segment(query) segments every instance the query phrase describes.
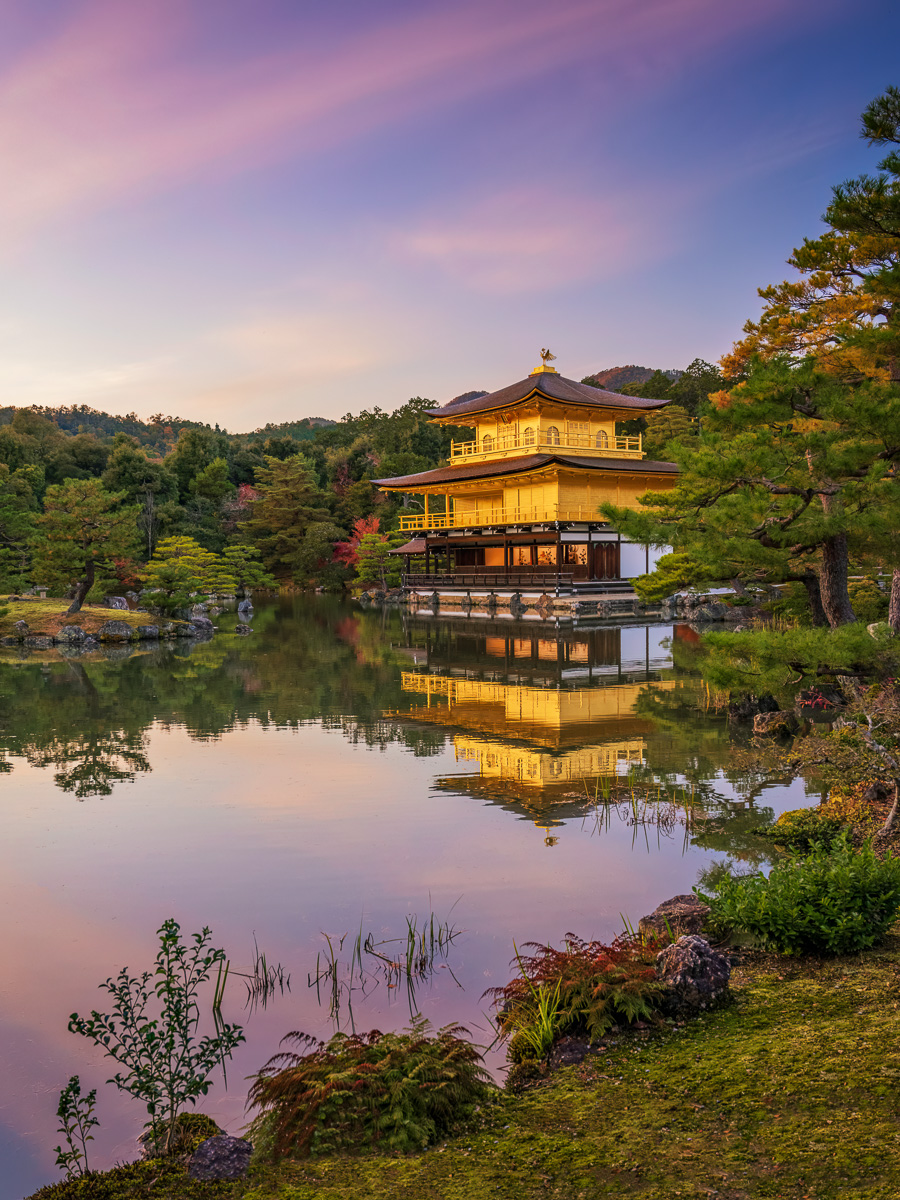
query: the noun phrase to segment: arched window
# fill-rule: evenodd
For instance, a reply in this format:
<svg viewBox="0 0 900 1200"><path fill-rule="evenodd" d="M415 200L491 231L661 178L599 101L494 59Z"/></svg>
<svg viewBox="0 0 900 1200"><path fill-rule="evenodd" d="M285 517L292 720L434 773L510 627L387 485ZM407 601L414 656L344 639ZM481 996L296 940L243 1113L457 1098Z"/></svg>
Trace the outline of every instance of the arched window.
<svg viewBox="0 0 900 1200"><path fill-rule="evenodd" d="M523 438L523 444L526 446L531 446L535 445L535 428L530 426L525 428Z"/></svg>
<svg viewBox="0 0 900 1200"><path fill-rule="evenodd" d="M600 430L596 436L596 447L604 449L608 448L609 442L608 436L605 430Z"/></svg>
<svg viewBox="0 0 900 1200"><path fill-rule="evenodd" d="M546 440L549 445L557 446L560 445L560 432L557 426L549 426L546 431Z"/></svg>
<svg viewBox="0 0 900 1200"><path fill-rule="evenodd" d="M494 447L494 439L490 434L486 434L483 438L482 445L483 451L486 452L492 451Z"/></svg>

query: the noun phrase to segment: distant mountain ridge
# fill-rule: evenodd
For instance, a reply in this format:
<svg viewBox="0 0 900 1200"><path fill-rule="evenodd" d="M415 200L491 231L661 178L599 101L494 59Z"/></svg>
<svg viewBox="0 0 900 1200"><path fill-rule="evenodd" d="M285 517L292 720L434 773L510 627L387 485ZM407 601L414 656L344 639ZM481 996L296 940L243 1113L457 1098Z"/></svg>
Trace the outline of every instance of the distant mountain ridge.
<svg viewBox="0 0 900 1200"><path fill-rule="evenodd" d="M656 373L656 369L631 364L622 366L603 369L585 377L584 382L592 382L609 391L618 391L628 385L645 383ZM683 372L672 369L664 369L661 373L674 380L678 378Z"/></svg>
<svg viewBox="0 0 900 1200"><path fill-rule="evenodd" d="M133 412L122 416L108 413L83 405L23 406L23 410L34 412L53 422L62 432L73 436L83 433L89 434L101 441L111 441L117 433L124 432L145 447L163 451L174 443L182 429L210 429L210 424L171 415L157 414L144 421ZM228 437L246 438L257 436L287 436L297 440L308 440L314 438L316 429L333 426L338 422L322 417L305 417L298 420L267 424L248 433L231 434L215 425L216 432ZM18 410L17 406L1 406L0 411L0 427L10 424Z"/></svg>

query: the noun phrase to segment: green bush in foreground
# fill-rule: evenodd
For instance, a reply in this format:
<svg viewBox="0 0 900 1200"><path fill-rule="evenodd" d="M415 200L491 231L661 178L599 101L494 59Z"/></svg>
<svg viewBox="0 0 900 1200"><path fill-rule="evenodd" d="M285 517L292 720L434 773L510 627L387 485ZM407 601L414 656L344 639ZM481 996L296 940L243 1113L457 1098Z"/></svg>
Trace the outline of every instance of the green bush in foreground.
<svg viewBox="0 0 900 1200"><path fill-rule="evenodd" d="M247 1107L258 1110L249 1135L256 1149L275 1158L377 1150L395 1152L418 1151L440 1139L471 1116L476 1105L489 1097L488 1077L475 1046L458 1035L467 1032L458 1026L446 1027L430 1037L428 1021L415 1021L404 1034L336 1034L325 1044L301 1033L290 1033L284 1040L307 1050L304 1054L286 1050L272 1057L251 1085Z"/></svg>
<svg viewBox="0 0 900 1200"><path fill-rule="evenodd" d="M890 856L879 861L868 842L858 853L844 834L830 847L814 844L808 856L795 856L773 868L768 878L761 874L721 880L715 895L700 897L710 904L716 924L753 935L765 948L789 955L808 953L846 954L868 948L882 938L900 910L900 861Z"/></svg>

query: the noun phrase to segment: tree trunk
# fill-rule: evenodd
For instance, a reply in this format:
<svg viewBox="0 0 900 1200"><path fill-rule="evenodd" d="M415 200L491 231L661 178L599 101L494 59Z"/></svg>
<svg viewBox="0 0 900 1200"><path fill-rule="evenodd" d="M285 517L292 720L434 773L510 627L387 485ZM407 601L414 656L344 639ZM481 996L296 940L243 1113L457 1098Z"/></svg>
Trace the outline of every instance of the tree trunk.
<svg viewBox="0 0 900 1200"><path fill-rule="evenodd" d="M900 568L894 568L892 575L888 622L893 633L900 634Z"/></svg>
<svg viewBox="0 0 900 1200"><path fill-rule="evenodd" d="M820 586L818 577L813 573L803 576L801 581L806 589L810 612L813 625L819 627L826 627L829 623L825 610L823 606Z"/></svg>
<svg viewBox="0 0 900 1200"><path fill-rule="evenodd" d="M829 624L833 628L857 620L849 599L848 586L848 552L846 534L838 534L824 540L822 547L822 561L819 578L823 608Z"/></svg>
<svg viewBox="0 0 900 1200"><path fill-rule="evenodd" d="M880 831L885 834L892 832L900 822L900 779L895 775L893 779L894 789L894 800L893 805Z"/></svg>
<svg viewBox="0 0 900 1200"><path fill-rule="evenodd" d="M95 560L91 557L86 564L84 577L77 584L74 597L70 606L67 610L67 615L75 614L80 611L86 597L93 585L95 576Z"/></svg>

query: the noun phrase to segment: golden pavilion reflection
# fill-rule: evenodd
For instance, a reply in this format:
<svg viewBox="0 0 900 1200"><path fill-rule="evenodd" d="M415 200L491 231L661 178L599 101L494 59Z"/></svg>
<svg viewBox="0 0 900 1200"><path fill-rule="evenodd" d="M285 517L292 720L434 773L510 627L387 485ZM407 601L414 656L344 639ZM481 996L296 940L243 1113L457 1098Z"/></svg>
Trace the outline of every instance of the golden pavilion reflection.
<svg viewBox="0 0 900 1200"><path fill-rule="evenodd" d="M543 828L583 811L597 778L622 774L645 761L645 735L653 726L636 712L637 699L647 686L672 690L677 685L671 680L610 683L604 686L563 688L454 677L449 674L402 673L401 689L419 700L402 716L415 721L440 726L452 733L457 764L476 768L435 780L437 790L464 792L512 807ZM558 661L555 641L552 661ZM529 653L533 658L534 644L529 642Z"/></svg>

